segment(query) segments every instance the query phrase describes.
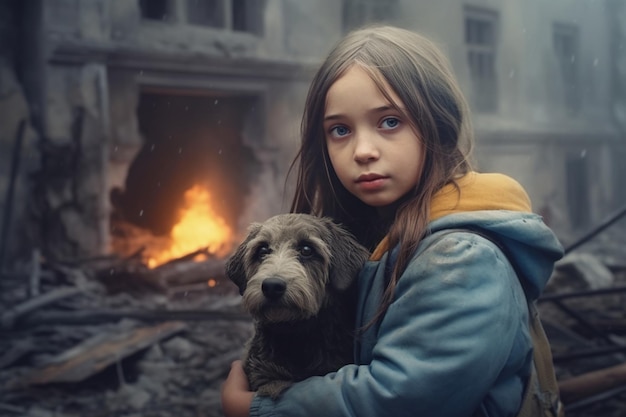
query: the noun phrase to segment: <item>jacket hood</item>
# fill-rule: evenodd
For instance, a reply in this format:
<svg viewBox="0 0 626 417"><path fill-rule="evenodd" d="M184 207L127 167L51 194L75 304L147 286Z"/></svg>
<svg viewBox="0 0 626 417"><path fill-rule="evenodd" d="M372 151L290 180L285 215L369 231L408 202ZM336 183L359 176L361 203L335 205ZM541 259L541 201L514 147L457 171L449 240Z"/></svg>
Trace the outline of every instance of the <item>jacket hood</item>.
<svg viewBox="0 0 626 417"><path fill-rule="evenodd" d="M500 245L515 268L529 298L534 300L538 297L552 274L555 262L563 256L563 248L555 234L544 223L541 216L532 213L530 201L522 186L510 177L500 174L480 174L472 172L457 181L458 187L451 184L445 186L432 198L429 234L448 229L470 229L482 232ZM376 260L388 249L385 237L373 253L371 259Z"/></svg>
<svg viewBox="0 0 626 417"><path fill-rule="evenodd" d="M429 225L432 233L446 229L469 228L481 231L499 244L518 273L518 277L528 297L532 300L538 298L552 274L555 262L563 256L563 249L556 235L543 222L541 216L531 213L525 213L502 210L487 210L452 214L436 220Z"/></svg>

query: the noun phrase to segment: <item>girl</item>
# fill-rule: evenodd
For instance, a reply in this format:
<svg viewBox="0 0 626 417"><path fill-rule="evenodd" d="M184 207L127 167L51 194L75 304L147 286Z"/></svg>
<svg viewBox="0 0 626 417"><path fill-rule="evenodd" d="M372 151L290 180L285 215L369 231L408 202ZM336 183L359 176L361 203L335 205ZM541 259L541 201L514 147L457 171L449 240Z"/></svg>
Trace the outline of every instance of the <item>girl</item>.
<svg viewBox="0 0 626 417"><path fill-rule="evenodd" d="M302 126L302 142L298 157L298 179L291 211L334 217L374 251L360 275L355 363L330 374L296 383L276 401L250 393L240 362L235 362L222 390L223 409L228 417L249 416L426 416L449 417L476 416L515 416L521 406L524 389L531 373L532 357L527 301L537 299L563 251L557 239L538 215L533 214L527 194L517 182L501 174L479 174L472 171L468 159L471 137L467 106L446 59L430 41L412 32L392 27L374 27L351 32L334 48L317 73L309 90Z"/></svg>

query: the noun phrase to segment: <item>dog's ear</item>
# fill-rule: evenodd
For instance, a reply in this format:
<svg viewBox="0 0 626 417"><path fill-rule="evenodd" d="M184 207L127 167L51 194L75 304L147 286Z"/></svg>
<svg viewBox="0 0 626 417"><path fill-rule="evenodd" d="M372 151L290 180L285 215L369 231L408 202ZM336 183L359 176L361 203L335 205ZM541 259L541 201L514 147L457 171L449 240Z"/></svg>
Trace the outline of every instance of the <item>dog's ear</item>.
<svg viewBox="0 0 626 417"><path fill-rule="evenodd" d="M342 227L329 220L327 226L330 232L330 240L329 245L332 249L330 275L330 283L337 289L341 291L345 290L350 286L369 257L369 252L365 247L358 243L354 236Z"/></svg>
<svg viewBox="0 0 626 417"><path fill-rule="evenodd" d="M247 282L245 268L245 256L247 248L247 243L257 235L261 227L261 223L253 223L250 227L246 238L237 248L227 261L225 267L226 275L232 282L236 284L239 289L240 294L243 295L247 285Z"/></svg>

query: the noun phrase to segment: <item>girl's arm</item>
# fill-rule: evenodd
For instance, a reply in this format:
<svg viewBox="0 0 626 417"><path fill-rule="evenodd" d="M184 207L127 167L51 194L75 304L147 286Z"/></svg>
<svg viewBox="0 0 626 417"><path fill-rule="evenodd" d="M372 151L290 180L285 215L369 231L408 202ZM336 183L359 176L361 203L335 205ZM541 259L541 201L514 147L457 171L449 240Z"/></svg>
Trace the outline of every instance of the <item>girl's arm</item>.
<svg viewBox="0 0 626 417"><path fill-rule="evenodd" d="M516 276L502 253L491 243L473 234L464 233L460 239L457 233L440 238L411 263L398 282L395 299L381 322L376 341L366 365L346 365L336 372L322 377L313 377L293 385L276 401L258 395L251 400L250 416L292 417L318 415L327 417L408 416L456 417L471 416L482 403L494 407L485 396L499 379L512 351L521 358L517 368L522 367L530 351L530 339L516 340L525 322L526 301ZM521 401L523 380L515 375L505 375L507 382L506 393L513 393L503 401L509 409L498 409L494 415L514 415Z"/></svg>

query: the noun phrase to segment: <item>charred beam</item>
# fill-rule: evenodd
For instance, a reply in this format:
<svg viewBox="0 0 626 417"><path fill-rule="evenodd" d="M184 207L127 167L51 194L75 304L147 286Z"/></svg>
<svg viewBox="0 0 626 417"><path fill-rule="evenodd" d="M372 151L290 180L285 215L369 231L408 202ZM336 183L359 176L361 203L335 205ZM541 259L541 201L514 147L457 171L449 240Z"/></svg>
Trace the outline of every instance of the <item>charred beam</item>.
<svg viewBox="0 0 626 417"><path fill-rule="evenodd" d="M115 322L125 318L134 319L150 322L167 321L171 320L188 321L205 321L222 320L251 321L251 317L243 313L205 310L139 310L117 309L115 310L87 310L64 312L48 312L34 313L19 320L15 325L22 327L29 327L43 325L54 325L63 324L68 325L97 324L111 322Z"/></svg>
<svg viewBox="0 0 626 417"><path fill-rule="evenodd" d="M625 205L612 215L596 227L584 235L572 244L565 248L565 254L566 254L576 249L586 243L592 239L597 235L622 218L626 213L626 205Z"/></svg>
<svg viewBox="0 0 626 417"><path fill-rule="evenodd" d="M626 362L619 365L583 374L560 382L559 387L560 395L563 402L567 404L608 390L626 384Z"/></svg>

